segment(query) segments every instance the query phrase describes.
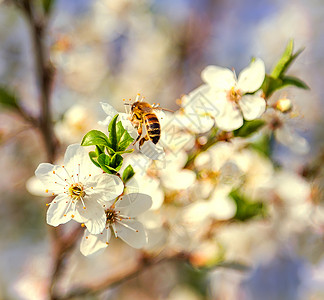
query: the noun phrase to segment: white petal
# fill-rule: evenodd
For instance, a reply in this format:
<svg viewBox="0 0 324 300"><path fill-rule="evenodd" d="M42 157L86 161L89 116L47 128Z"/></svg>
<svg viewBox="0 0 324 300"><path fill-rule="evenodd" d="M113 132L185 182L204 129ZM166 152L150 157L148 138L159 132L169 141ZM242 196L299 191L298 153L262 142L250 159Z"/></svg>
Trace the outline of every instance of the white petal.
<svg viewBox="0 0 324 300"><path fill-rule="evenodd" d="M240 128L243 124L243 118L239 109L236 105L236 104L230 101L226 100L225 100L221 102L223 105L222 110L218 116L216 118L216 123L219 128L226 131L231 131Z"/></svg>
<svg viewBox="0 0 324 300"><path fill-rule="evenodd" d="M88 201L85 201L85 208L84 210L83 205L80 200L79 202L78 200L77 207L78 212L79 211L80 215L84 220L83 222L89 231L93 234L97 234L101 232L102 232L105 227L106 223L106 217L104 209L99 203L90 198L89 197ZM78 219L75 220L78 221Z"/></svg>
<svg viewBox="0 0 324 300"><path fill-rule="evenodd" d="M184 208L182 217L184 222L186 226L191 226L196 227L202 222L209 218L212 213L211 206L210 208L209 202L205 201L200 201L198 200Z"/></svg>
<svg viewBox="0 0 324 300"><path fill-rule="evenodd" d="M114 107L107 103L101 102L100 101L101 106L104 111L108 116L109 118L110 116L110 120L105 119L108 121L108 125L110 122L116 114L118 114L117 110Z"/></svg>
<svg viewBox="0 0 324 300"><path fill-rule="evenodd" d="M36 176L31 176L26 182L26 188L28 192L34 195L39 196L48 196L48 193L45 192L46 188L43 184Z"/></svg>
<svg viewBox="0 0 324 300"><path fill-rule="evenodd" d="M260 97L257 95L244 95L239 102L240 107L242 111L243 115L246 120L253 120L260 117L264 112L266 107L266 103L264 99L265 98Z"/></svg>
<svg viewBox="0 0 324 300"><path fill-rule="evenodd" d="M91 234L88 230L85 230L83 237L80 244L80 250L82 254L86 256L94 253L102 249L107 247L111 236L111 233L110 228L103 230L102 234L95 235Z"/></svg>
<svg viewBox="0 0 324 300"><path fill-rule="evenodd" d="M108 201L114 200L118 196L123 192L124 186L122 180L118 176L110 174L103 173L96 176L91 177L86 183L86 187L85 191L86 195L90 196L97 201L103 205L106 205Z"/></svg>
<svg viewBox="0 0 324 300"><path fill-rule="evenodd" d="M137 138L138 134L137 131L132 124L129 119L129 114L121 113L119 113L118 121L121 121L124 128L134 139Z"/></svg>
<svg viewBox="0 0 324 300"><path fill-rule="evenodd" d="M177 190L186 189L190 187L194 182L196 178L196 176L194 172L190 170L182 170L180 171L174 171L164 175L162 178L164 188L165 187L171 190Z"/></svg>
<svg viewBox="0 0 324 300"><path fill-rule="evenodd" d="M296 205L307 202L311 196L311 187L309 183L305 179L298 175L293 172L287 171L279 171L275 176L274 180L276 184L275 190L279 197L283 200L292 205Z"/></svg>
<svg viewBox="0 0 324 300"><path fill-rule="evenodd" d="M216 89L212 89L209 85L205 84L200 86L182 98L182 102L181 105L185 113L185 114L189 115L194 113L200 116L215 115L214 111L215 109L215 105L214 107Z"/></svg>
<svg viewBox="0 0 324 300"><path fill-rule="evenodd" d="M78 144L73 144L68 146L64 157L64 161L65 167L69 174L69 175L74 177L76 182L82 182L89 177L89 173L93 176L102 173L102 170L94 165L90 159L88 152L85 147L81 146Z"/></svg>
<svg viewBox="0 0 324 300"><path fill-rule="evenodd" d="M67 211L69 198L64 193L63 195L59 195L53 199L47 211L47 222L48 224L56 227L57 226L61 224L65 224L66 223L72 219L72 215L74 215L78 212L74 213L73 211L72 204L68 210Z"/></svg>
<svg viewBox="0 0 324 300"><path fill-rule="evenodd" d="M150 140L145 142L144 143L139 150L148 157L152 159L153 160L163 160L165 157L164 148L157 144L155 144Z"/></svg>
<svg viewBox="0 0 324 300"><path fill-rule="evenodd" d="M201 76L204 82L208 83L211 87L217 90L230 90L232 87L236 85L236 81L234 73L230 70L229 69L216 66L208 66L202 71Z"/></svg>
<svg viewBox="0 0 324 300"><path fill-rule="evenodd" d="M239 89L244 93L250 93L254 92L260 88L264 80L265 74L265 67L264 62L260 59L255 59L247 68L243 69L239 75L238 79L237 88Z"/></svg>
<svg viewBox="0 0 324 300"><path fill-rule="evenodd" d="M213 199L213 216L218 219L227 219L231 218L235 215L236 211L236 206L234 202L234 201L227 197L217 197Z"/></svg>
<svg viewBox="0 0 324 300"><path fill-rule="evenodd" d="M36 177L39 179L44 186L44 190L47 189L52 192L57 193L63 192L64 186L61 186L66 184L64 180L68 176L64 173L64 169L63 169L59 166L54 165L47 163L41 163L37 168L35 172ZM59 178L61 177L62 179Z"/></svg>
<svg viewBox="0 0 324 300"><path fill-rule="evenodd" d="M116 205L116 209L120 210L120 214L130 217L135 217L151 208L152 204L152 198L148 195L140 193L131 193L133 194L128 194L119 199Z"/></svg>
<svg viewBox="0 0 324 300"><path fill-rule="evenodd" d="M147 236L143 225L139 222L131 219L132 220L124 220L120 222L115 223L115 227L117 232L117 236L132 247L135 248L141 248L145 246L147 242Z"/></svg>
<svg viewBox="0 0 324 300"><path fill-rule="evenodd" d="M310 148L308 143L306 139L296 133L295 131L284 125L276 130L275 131L275 136L278 141L282 144L288 147L293 151L296 153L301 154L305 154L310 151L309 150Z"/></svg>

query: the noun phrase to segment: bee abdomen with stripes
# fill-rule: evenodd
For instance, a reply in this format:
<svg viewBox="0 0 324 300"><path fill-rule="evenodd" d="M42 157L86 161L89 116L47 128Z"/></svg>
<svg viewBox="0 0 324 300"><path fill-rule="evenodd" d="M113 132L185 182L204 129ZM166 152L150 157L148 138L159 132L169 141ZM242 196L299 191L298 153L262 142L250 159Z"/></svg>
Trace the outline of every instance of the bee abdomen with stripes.
<svg viewBox="0 0 324 300"><path fill-rule="evenodd" d="M146 114L144 118L145 118L145 122L147 133L151 141L155 144L157 144L160 138L161 133L159 120L155 114L149 113L150 114Z"/></svg>

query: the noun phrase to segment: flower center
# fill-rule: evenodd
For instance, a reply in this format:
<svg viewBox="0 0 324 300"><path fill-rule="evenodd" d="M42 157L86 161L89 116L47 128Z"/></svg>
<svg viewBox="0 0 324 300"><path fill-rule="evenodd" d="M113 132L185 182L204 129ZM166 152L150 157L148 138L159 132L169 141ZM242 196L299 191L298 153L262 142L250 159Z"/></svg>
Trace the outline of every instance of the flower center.
<svg viewBox="0 0 324 300"><path fill-rule="evenodd" d="M83 185L80 183L73 183L69 188L69 196L74 200L78 200L86 195L85 194L85 193Z"/></svg>
<svg viewBox="0 0 324 300"><path fill-rule="evenodd" d="M283 123L278 117L274 116L271 120L269 124L269 126L271 130L275 130L283 126Z"/></svg>
<svg viewBox="0 0 324 300"><path fill-rule="evenodd" d="M115 223L118 217L118 212L113 209L114 208L110 208L105 211L106 215L106 223L107 225Z"/></svg>
<svg viewBox="0 0 324 300"><path fill-rule="evenodd" d="M228 100L233 102L238 103L239 99L240 100L242 96L242 94L240 90L235 88L236 87L233 87L228 91L227 96Z"/></svg>

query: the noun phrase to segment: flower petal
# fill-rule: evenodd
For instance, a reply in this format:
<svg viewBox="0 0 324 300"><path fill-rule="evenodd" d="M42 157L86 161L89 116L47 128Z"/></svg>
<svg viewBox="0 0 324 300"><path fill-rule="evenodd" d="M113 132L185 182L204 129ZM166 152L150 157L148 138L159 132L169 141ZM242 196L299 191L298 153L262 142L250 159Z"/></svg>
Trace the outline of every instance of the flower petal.
<svg viewBox="0 0 324 300"><path fill-rule="evenodd" d="M111 236L111 233L110 228L104 230L101 234L95 235L91 234L88 230L85 230L83 237L80 244L80 250L83 255L87 256L92 254L102 249L107 247Z"/></svg>
<svg viewBox="0 0 324 300"><path fill-rule="evenodd" d="M290 149L296 153L300 154L304 154L308 153L310 149L309 144L306 139L299 135L293 130L291 129L287 126L284 125L276 130L275 131L275 136L278 141L285 146L290 148Z"/></svg>
<svg viewBox="0 0 324 300"><path fill-rule="evenodd" d="M255 59L247 68L243 69L239 75L238 79L237 88L241 90L244 93L250 93L254 92L260 88L264 80L265 76L265 67L264 62L260 59Z"/></svg>
<svg viewBox="0 0 324 300"><path fill-rule="evenodd" d="M113 118L116 114L118 114L117 110L114 107L109 104L108 103L100 102L100 104L105 113L110 117L110 121L109 120L108 125Z"/></svg>
<svg viewBox="0 0 324 300"><path fill-rule="evenodd" d="M124 220L120 222L115 223L116 232L117 236L132 247L137 248L141 248L145 246L147 242L147 237L146 232L143 225L139 221L130 219L131 220Z"/></svg>
<svg viewBox="0 0 324 300"><path fill-rule="evenodd" d="M85 199L85 208L83 208L83 204L79 200L77 204L77 209L80 214L81 218L85 219L84 220L83 222L89 231L90 233L95 234L102 232L105 227L106 223L106 217L104 209L102 205L90 198L87 202ZM77 217L75 221L78 221Z"/></svg>
<svg viewBox="0 0 324 300"><path fill-rule="evenodd" d="M73 208L72 205L68 208L69 202L68 204L69 198L65 194L61 194L54 198L49 207L47 211L47 215L46 219L48 224L56 227L57 226L61 224L64 224L71 220L73 215L77 214L77 212L73 212Z"/></svg>
<svg viewBox="0 0 324 300"><path fill-rule="evenodd" d="M266 104L265 99L257 95L244 95L239 102L240 107L242 111L243 115L246 120L253 120L260 117L264 112L266 108Z"/></svg>
<svg viewBox="0 0 324 300"><path fill-rule="evenodd" d="M90 196L101 204L105 205L111 200L113 200L123 192L124 186L122 180L118 176L110 174L102 173L101 174L90 178L87 180L85 190L86 195Z"/></svg>
<svg viewBox="0 0 324 300"><path fill-rule="evenodd" d="M71 177L73 176L77 182L82 182L88 178L90 173L93 176L102 173L102 170L94 165L90 159L88 152L84 147L77 144L73 144L68 146L64 157L64 161L65 167Z"/></svg>
<svg viewBox="0 0 324 300"><path fill-rule="evenodd" d="M140 193L132 193L124 196L120 199L118 201L115 208L120 210L120 214L130 217L135 217L151 208L152 204L152 198L148 195Z"/></svg>
<svg viewBox="0 0 324 300"><path fill-rule="evenodd" d="M157 144L155 144L150 140L145 142L144 143L141 147L140 150L141 154L142 153L153 160L164 160L165 157L164 148Z"/></svg>
<svg viewBox="0 0 324 300"><path fill-rule="evenodd" d="M41 163L37 168L35 172L36 177L41 181L45 188L52 192L56 194L60 193L64 191L64 187L66 184L65 180L67 176L67 175L62 167L54 165L47 163Z"/></svg>
<svg viewBox="0 0 324 300"><path fill-rule="evenodd" d="M202 71L201 76L203 80L203 81L210 85L213 88L217 90L229 90L236 85L236 81L234 73L230 70L229 69L216 66L208 66Z"/></svg>
<svg viewBox="0 0 324 300"><path fill-rule="evenodd" d="M171 173L171 172L167 174L163 174L162 178L163 184L164 187L171 190L180 190L189 188L194 182L196 178L196 174L193 171L184 169L186 170L175 171ZM181 178L181 180L178 179Z"/></svg>
<svg viewBox="0 0 324 300"><path fill-rule="evenodd" d="M236 105L236 104L230 101L226 100L218 102L223 105L219 115L216 118L216 123L219 128L226 131L231 131L240 128L243 124L243 118L241 114L241 112Z"/></svg>

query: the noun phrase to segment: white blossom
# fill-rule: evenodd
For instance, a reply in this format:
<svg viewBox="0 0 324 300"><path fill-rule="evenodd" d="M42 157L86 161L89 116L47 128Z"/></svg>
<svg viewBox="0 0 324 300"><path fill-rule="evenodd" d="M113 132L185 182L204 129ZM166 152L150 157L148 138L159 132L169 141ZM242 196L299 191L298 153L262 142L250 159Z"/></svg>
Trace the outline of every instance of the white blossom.
<svg viewBox="0 0 324 300"><path fill-rule="evenodd" d="M46 192L53 196L56 196L50 204L47 213L47 222L49 225L56 226L63 224L73 219L78 222L84 223L90 232L95 233L101 232L104 228L106 219L103 205L108 205L111 200L113 200L123 192L124 185L120 178L114 175L103 173L101 169L95 166L91 161L85 148L76 144L67 147L64 159L64 165L54 165L47 163L41 163L35 172L36 177L41 181L46 188Z"/></svg>
<svg viewBox="0 0 324 300"><path fill-rule="evenodd" d="M218 127L223 130L230 131L237 129L243 125L243 116L245 120L252 120L260 117L266 109L266 101L261 97L261 93L254 93L260 89L265 76L265 67L263 61L259 59L255 59L251 64L240 73L237 80L235 73L228 69L216 66L208 66L203 70L201 75L203 80L206 84L199 87L187 96L189 97L186 102L192 101L197 105L191 104L190 107L195 107L197 114L204 116L210 116L214 118Z"/></svg>
<svg viewBox="0 0 324 300"><path fill-rule="evenodd" d="M107 207L105 211L105 217L106 217L104 230L99 234L94 235L86 229L80 245L80 250L82 254L86 256L94 253L103 248L107 247L111 238L111 232L112 230L116 238L120 238L129 245L135 248L141 248L145 246L147 242L147 235L144 226L134 218L146 211L151 207L152 203L151 197L147 195L139 193L132 193L123 196L118 199L117 202Z"/></svg>

